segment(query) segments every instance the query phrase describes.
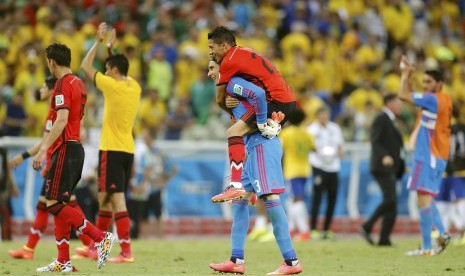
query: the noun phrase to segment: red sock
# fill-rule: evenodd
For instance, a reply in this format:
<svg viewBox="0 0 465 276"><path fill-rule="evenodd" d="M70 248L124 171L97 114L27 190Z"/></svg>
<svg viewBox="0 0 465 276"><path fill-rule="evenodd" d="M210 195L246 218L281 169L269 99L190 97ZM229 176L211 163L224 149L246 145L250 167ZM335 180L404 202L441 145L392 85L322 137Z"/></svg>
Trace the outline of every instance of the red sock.
<svg viewBox="0 0 465 276"><path fill-rule="evenodd" d="M81 241L83 245L88 246L89 246L92 241L92 239L88 236L85 234L80 232L75 229L73 230L76 230L76 235ZM80 213L81 213L81 215L85 217L85 215L78 203L77 200L73 200L68 203L68 206L73 208Z"/></svg>
<svg viewBox="0 0 465 276"><path fill-rule="evenodd" d="M49 213L55 216L60 218L66 222L66 224L83 233L87 235L96 242L100 242L105 236L105 233L97 228L84 218L84 216L74 209L61 203L57 203L47 207Z"/></svg>
<svg viewBox="0 0 465 276"><path fill-rule="evenodd" d="M98 214L97 219L96 225L100 230L104 231L108 231L108 230L110 227L112 220L113 213L110 211L101 210Z"/></svg>
<svg viewBox="0 0 465 276"><path fill-rule="evenodd" d="M66 221L57 216L54 216L55 228L55 235L58 252L58 256L57 261L61 263L65 263L69 261L70 260L69 245L71 226L66 223Z"/></svg>
<svg viewBox="0 0 465 276"><path fill-rule="evenodd" d="M84 246L89 246L92 241L92 239L88 236L79 231L78 232L75 228L77 237L78 237ZM71 200L67 205L73 208L83 215L85 218L85 215L78 203L77 200Z"/></svg>
<svg viewBox="0 0 465 276"><path fill-rule="evenodd" d="M131 255L130 238L130 221L129 216L127 211L125 211L121 212L115 213L115 220L116 228L123 256L126 256Z"/></svg>
<svg viewBox="0 0 465 276"><path fill-rule="evenodd" d="M49 214L47 211L46 204L41 202L38 202L36 208L37 212L36 215L35 220L31 227L30 232L26 246L27 247L32 250L35 248L42 235L46 228L48 221Z"/></svg>
<svg viewBox="0 0 465 276"><path fill-rule="evenodd" d="M231 182L241 182L242 173L243 167L243 163L245 156L245 149L243 137L239 136L228 137L228 146L229 158L231 170Z"/></svg>

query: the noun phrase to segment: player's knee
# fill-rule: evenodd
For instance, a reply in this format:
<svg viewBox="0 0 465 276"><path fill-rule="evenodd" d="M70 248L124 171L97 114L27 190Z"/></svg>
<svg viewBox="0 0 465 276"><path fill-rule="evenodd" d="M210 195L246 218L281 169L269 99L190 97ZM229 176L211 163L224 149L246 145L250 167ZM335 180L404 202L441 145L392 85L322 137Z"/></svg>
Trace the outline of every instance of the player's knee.
<svg viewBox="0 0 465 276"><path fill-rule="evenodd" d="M241 120L239 120L227 130L227 135L228 137L239 136L243 136L247 133L248 133L250 129L247 124L243 121Z"/></svg>
<svg viewBox="0 0 465 276"><path fill-rule="evenodd" d="M59 202L56 200L52 200L46 199L46 206L49 207L57 203Z"/></svg>
<svg viewBox="0 0 465 276"><path fill-rule="evenodd" d="M263 195L262 198L264 200L276 200L280 199L279 195L277 194L266 194L268 195Z"/></svg>
<svg viewBox="0 0 465 276"><path fill-rule="evenodd" d="M111 198L111 202L114 212L119 212L128 210L127 209L124 194L125 193L114 193Z"/></svg>

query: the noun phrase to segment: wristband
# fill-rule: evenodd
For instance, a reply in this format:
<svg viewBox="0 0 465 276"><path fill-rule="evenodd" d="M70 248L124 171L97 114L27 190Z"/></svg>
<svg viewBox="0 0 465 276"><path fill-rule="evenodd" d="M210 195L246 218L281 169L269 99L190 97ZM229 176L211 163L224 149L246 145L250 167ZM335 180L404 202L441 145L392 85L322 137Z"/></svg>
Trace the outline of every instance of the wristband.
<svg viewBox="0 0 465 276"><path fill-rule="evenodd" d="M23 159L24 160L30 157L30 153L29 155L28 151L26 151L21 154L21 155Z"/></svg>

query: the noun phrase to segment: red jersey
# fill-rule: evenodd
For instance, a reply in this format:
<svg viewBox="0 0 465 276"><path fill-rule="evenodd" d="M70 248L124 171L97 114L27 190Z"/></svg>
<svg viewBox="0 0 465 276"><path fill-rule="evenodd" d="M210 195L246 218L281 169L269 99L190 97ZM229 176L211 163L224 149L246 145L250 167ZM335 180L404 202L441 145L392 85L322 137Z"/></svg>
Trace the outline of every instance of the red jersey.
<svg viewBox="0 0 465 276"><path fill-rule="evenodd" d="M52 153L65 142L71 140L80 141L80 128L81 120L84 114L84 109L87 98L86 90L84 84L80 78L72 74L68 74L57 80L52 96L51 103L51 121L53 125L57 117L57 111L61 109L68 109L69 111L68 121L62 133L51 147L52 149Z"/></svg>
<svg viewBox="0 0 465 276"><path fill-rule="evenodd" d="M280 73L276 69L267 58L251 49L237 46L234 46L227 52L220 65L219 72L219 80L217 85L226 85L234 75L246 79L265 90L267 102L275 100L284 103L292 102L296 101L295 95Z"/></svg>

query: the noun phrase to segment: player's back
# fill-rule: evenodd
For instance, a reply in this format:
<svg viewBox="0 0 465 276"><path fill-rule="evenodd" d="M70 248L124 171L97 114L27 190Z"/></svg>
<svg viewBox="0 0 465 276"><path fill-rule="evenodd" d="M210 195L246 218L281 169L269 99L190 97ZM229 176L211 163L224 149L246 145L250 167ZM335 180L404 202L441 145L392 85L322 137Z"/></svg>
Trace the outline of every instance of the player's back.
<svg viewBox="0 0 465 276"><path fill-rule="evenodd" d="M432 153L436 156L447 160L449 155L450 149L450 136L451 132L450 123L452 112L452 101L451 96L445 93L436 93L438 104L437 116L436 121L436 125L432 141L431 148Z"/></svg>
<svg viewBox="0 0 465 276"><path fill-rule="evenodd" d="M231 48L221 62L220 68L219 85L227 84L233 76L239 76L251 82L265 90L268 102L274 100L285 103L296 101L295 95L280 73L271 63L267 58L251 49L237 46Z"/></svg>
<svg viewBox="0 0 465 276"><path fill-rule="evenodd" d="M75 140L80 140L80 123L82 118L84 114L84 110L87 99L87 94L85 86L82 80L78 77L74 75L70 74L64 81L63 86L66 82L72 92L71 102L71 106L69 110L68 122L74 128L70 131L69 135L74 138L78 138Z"/></svg>
<svg viewBox="0 0 465 276"><path fill-rule="evenodd" d="M55 122L58 110L62 109L66 109L69 111L68 120L62 135L59 136L51 147L53 152L62 144L69 140L80 141L80 132L81 120L84 114L84 110L87 98L86 90L82 80L73 74L68 74L60 78L56 82L52 96L51 109L47 117L47 124L46 128L50 130Z"/></svg>
<svg viewBox="0 0 465 276"><path fill-rule="evenodd" d="M129 77L123 81L119 81L97 72L95 79L96 86L101 90L105 100L104 105L104 113L102 126L102 130L99 149L107 151L120 151L130 153L134 153L134 139L132 133L140 102L141 88L135 80Z"/></svg>
<svg viewBox="0 0 465 276"><path fill-rule="evenodd" d="M414 155L414 159L418 161L423 162L433 167L435 167L438 158L443 164L448 159L450 148L450 123L452 108L452 104L450 96L444 93L438 93L425 93L421 96L422 100L417 102L422 107L418 122L420 126L417 138Z"/></svg>

